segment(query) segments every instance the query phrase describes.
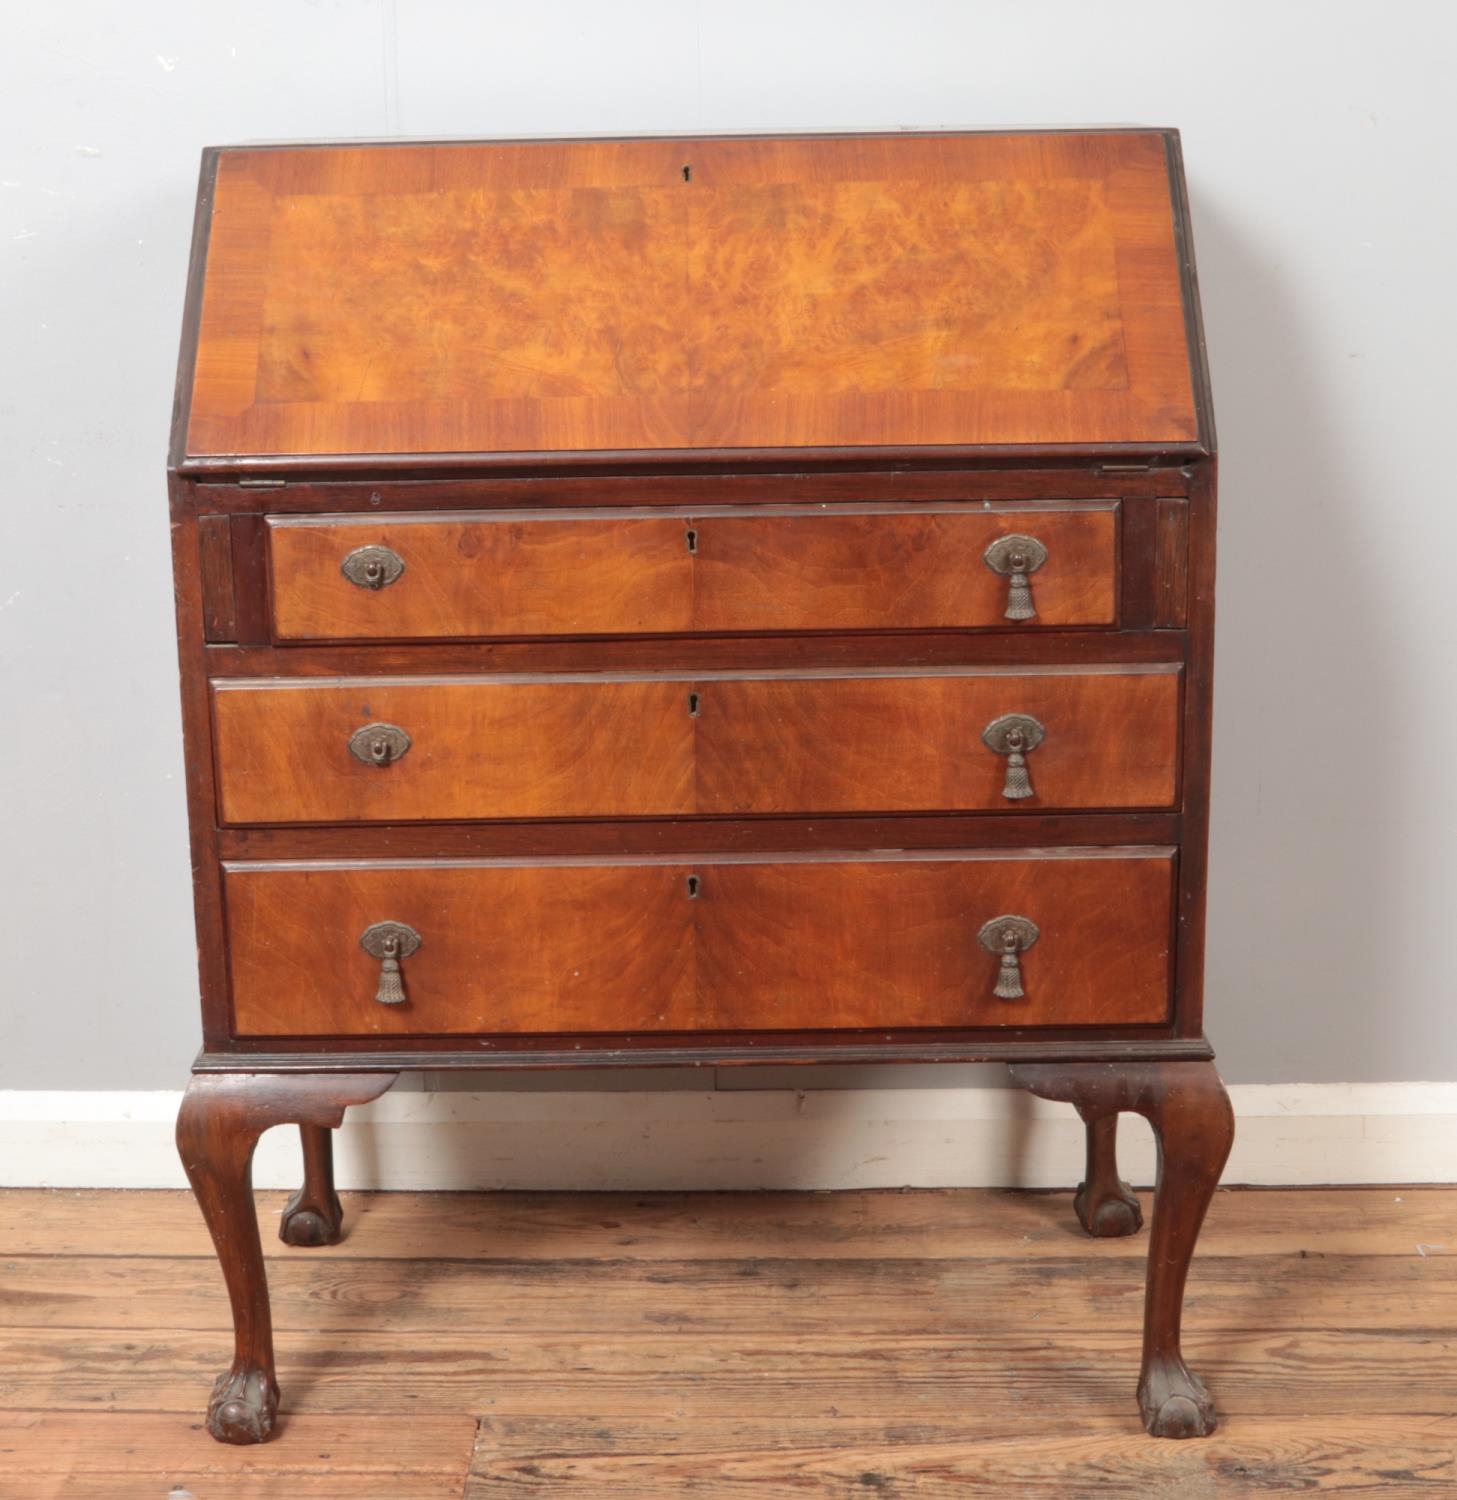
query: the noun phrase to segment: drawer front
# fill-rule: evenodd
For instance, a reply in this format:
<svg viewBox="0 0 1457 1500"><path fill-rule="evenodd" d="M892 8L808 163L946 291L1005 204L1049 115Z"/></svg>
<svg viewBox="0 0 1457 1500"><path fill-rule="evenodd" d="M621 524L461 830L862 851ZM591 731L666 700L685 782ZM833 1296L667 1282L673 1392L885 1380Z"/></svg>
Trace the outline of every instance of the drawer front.
<svg viewBox="0 0 1457 1500"><path fill-rule="evenodd" d="M298 680L278 685L215 683L214 708L220 815L225 823L351 822L672 815L693 811L693 727L686 684L677 681L423 682L364 680L319 685ZM350 749L356 733L381 724L405 731L410 746L381 766Z"/></svg>
<svg viewBox="0 0 1457 1500"><path fill-rule="evenodd" d="M269 537L275 636L281 641L418 639L900 629L963 629L1109 625L1115 622L1117 505L1113 501L1061 506L881 507L727 509L708 513L477 514L368 520L272 518ZM1032 616L1008 619L1011 578L987 566L986 551L1000 536L1029 536L1045 550L1045 559L1029 576ZM371 557L383 571L362 572ZM364 551L385 548L395 561Z"/></svg>
<svg viewBox="0 0 1457 1500"><path fill-rule="evenodd" d="M980 852L627 863L324 865L232 865L225 878L235 1032L241 1036L529 1034L1153 1025L1169 1018L1173 851L1158 849L986 855ZM378 1000L383 963L360 945L365 930L380 922L403 923L419 935L419 947L399 962L404 1000L389 1005ZM1012 915L1036 924L1036 941L1015 953L1015 985L1008 986L997 920Z"/></svg>
<svg viewBox="0 0 1457 1500"><path fill-rule="evenodd" d="M235 1028L238 1035L529 1033L691 1027L694 1005L694 901L686 896L686 872L659 865L561 865L228 869L225 888ZM400 962L405 1002L390 1006L376 1000L382 965L359 942L366 929L379 922L403 922L420 934L420 948Z"/></svg>
<svg viewBox="0 0 1457 1500"><path fill-rule="evenodd" d="M696 808L701 813L877 812L1161 808L1176 800L1181 671L1168 665L1157 669L943 673L934 675L809 678L738 678L696 683ZM1042 733L1036 748L1027 750L1015 782L1009 755L989 746L984 736L995 722L1012 717L1036 722L1022 731L1027 739Z"/></svg>
<svg viewBox="0 0 1457 1500"><path fill-rule="evenodd" d="M234 824L857 812L1166 808L1176 799L1180 673L1176 666L1152 668L841 676L795 675L616 681L402 680L217 682L214 694L221 818ZM986 742L988 727L1010 716L1025 727L1020 769L1008 741ZM408 748L359 757L381 734L372 724L404 731Z"/></svg>

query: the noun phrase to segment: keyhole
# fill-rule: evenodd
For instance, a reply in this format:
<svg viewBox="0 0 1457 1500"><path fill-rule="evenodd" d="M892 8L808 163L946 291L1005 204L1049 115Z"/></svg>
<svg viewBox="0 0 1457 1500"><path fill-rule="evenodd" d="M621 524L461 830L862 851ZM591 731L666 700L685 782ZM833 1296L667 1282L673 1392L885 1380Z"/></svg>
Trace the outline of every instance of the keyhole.
<svg viewBox="0 0 1457 1500"><path fill-rule="evenodd" d="M686 543L688 554L696 554L698 549L698 532L694 529L688 529L686 532Z"/></svg>
<svg viewBox="0 0 1457 1500"><path fill-rule="evenodd" d="M691 182L692 174L692 170L691 165L685 164L682 168L682 174L684 183Z"/></svg>
<svg viewBox="0 0 1457 1500"><path fill-rule="evenodd" d="M695 899L699 896L700 882L700 877L695 874L687 877L686 883L687 895L689 899Z"/></svg>
<svg viewBox="0 0 1457 1500"><path fill-rule="evenodd" d="M700 707L700 696L697 692L688 694L688 713L690 717L694 717L698 716Z"/></svg>

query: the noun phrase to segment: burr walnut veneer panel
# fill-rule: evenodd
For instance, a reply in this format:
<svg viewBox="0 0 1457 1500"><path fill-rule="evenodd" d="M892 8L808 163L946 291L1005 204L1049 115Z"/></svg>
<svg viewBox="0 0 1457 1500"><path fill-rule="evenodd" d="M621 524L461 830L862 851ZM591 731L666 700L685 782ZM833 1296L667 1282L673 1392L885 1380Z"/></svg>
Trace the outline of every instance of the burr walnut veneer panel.
<svg viewBox="0 0 1457 1500"><path fill-rule="evenodd" d="M231 824L901 811L1167 807L1175 799L1180 673L1176 666L1155 668L757 676L634 679L226 680L214 684L220 813ZM1003 795L1007 761L981 741L987 724L1006 713L1029 714L1045 726L1046 738L1028 757L1033 796L1011 801ZM382 767L360 760L348 747L356 730L380 722L398 726L411 738L407 752Z"/></svg>
<svg viewBox="0 0 1457 1500"><path fill-rule="evenodd" d="M279 641L1007 627L1008 580L985 565L985 551L998 537L1021 533L1044 543L1048 559L1030 576L1035 616L1016 627L1109 625L1115 617L1117 504L1106 501L1058 505L760 507L698 512L474 513L356 518L273 518L269 530L275 632ZM404 566L396 580L376 590L351 582L340 566L356 548L388 547Z"/></svg>
<svg viewBox="0 0 1457 1500"><path fill-rule="evenodd" d="M416 1035L1118 1025L1162 1021L1168 1010L1173 858L1167 849L984 856L970 851L918 856L645 863L233 865L226 876L235 1023L240 1036ZM1025 996L1014 1001L994 997L999 961L976 940L982 924L1011 911L1037 922L1042 936L1021 958ZM422 937L419 949L402 962L405 1003L387 1006L374 999L381 965L360 947L360 933L383 920L407 923Z"/></svg>
<svg viewBox="0 0 1457 1500"><path fill-rule="evenodd" d="M688 139L230 149L214 154L210 235L186 441L187 456L479 453L1016 444L1187 443L1197 438L1165 135L1153 131L786 139Z"/></svg>

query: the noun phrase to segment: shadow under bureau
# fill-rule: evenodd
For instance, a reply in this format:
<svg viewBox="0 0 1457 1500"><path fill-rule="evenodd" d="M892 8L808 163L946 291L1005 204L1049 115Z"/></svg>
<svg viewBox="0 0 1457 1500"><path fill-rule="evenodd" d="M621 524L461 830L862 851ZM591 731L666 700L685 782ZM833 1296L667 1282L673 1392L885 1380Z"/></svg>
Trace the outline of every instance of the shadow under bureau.
<svg viewBox="0 0 1457 1500"><path fill-rule="evenodd" d="M341 1233L329 1132L406 1070L1001 1059L1027 1089L1074 1104L1088 1123L1088 1163L1076 1210L1091 1235L1134 1233L1141 1210L1115 1166L1117 1114L1145 1114L1160 1139L1139 1402L1150 1433L1207 1434L1215 1411L1178 1345L1183 1282L1233 1131L1201 1017L1215 514L1214 446L1177 136L1164 130L272 147L205 152L169 471L205 1041L177 1125L182 1158L217 1245L236 1321L236 1357L211 1396L209 1430L227 1442L266 1439L280 1399L249 1163L263 1129L301 1126L305 1179L282 1219L289 1243L329 1244Z"/></svg>

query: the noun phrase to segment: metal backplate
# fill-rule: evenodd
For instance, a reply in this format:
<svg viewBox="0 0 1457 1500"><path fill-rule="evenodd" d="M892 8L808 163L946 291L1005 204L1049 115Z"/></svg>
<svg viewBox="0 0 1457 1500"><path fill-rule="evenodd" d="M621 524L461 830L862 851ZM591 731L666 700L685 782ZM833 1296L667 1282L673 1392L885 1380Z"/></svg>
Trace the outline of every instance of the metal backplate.
<svg viewBox="0 0 1457 1500"><path fill-rule="evenodd" d="M412 742L410 736L399 726L386 723L373 723L356 730L348 742L351 753L360 761L383 768L398 760L410 750Z"/></svg>
<svg viewBox="0 0 1457 1500"><path fill-rule="evenodd" d="M371 956L380 960L388 958L406 959L417 950L422 941L419 933L407 925L394 921L382 921L367 927L360 937L360 945Z"/></svg>
<svg viewBox="0 0 1457 1500"><path fill-rule="evenodd" d="M988 748L999 754L1008 755L1016 748L1024 754L1036 749L1042 742L1046 734L1045 725L1030 715L1013 713L998 717L985 727L981 738ZM1022 743L1015 747L1009 742L1017 730L1022 734Z"/></svg>
<svg viewBox="0 0 1457 1500"><path fill-rule="evenodd" d="M1036 943L1040 935L1038 927L1029 919L1016 915L1005 915L993 919L984 924L978 935L978 942L990 953L1000 955L1007 951L1006 935L1010 932L1016 936L1016 952L1026 951Z"/></svg>
<svg viewBox="0 0 1457 1500"><path fill-rule="evenodd" d="M379 545L368 545L354 550L343 559L341 570L349 581L360 587L376 590L389 586L399 578L405 567L403 560L392 549Z"/></svg>
<svg viewBox="0 0 1457 1500"><path fill-rule="evenodd" d="M1018 534L1001 536L989 545L984 555L985 564L996 573L1006 576L1016 573L1029 574L1036 571L1046 562L1048 556L1047 547L1035 538Z"/></svg>

